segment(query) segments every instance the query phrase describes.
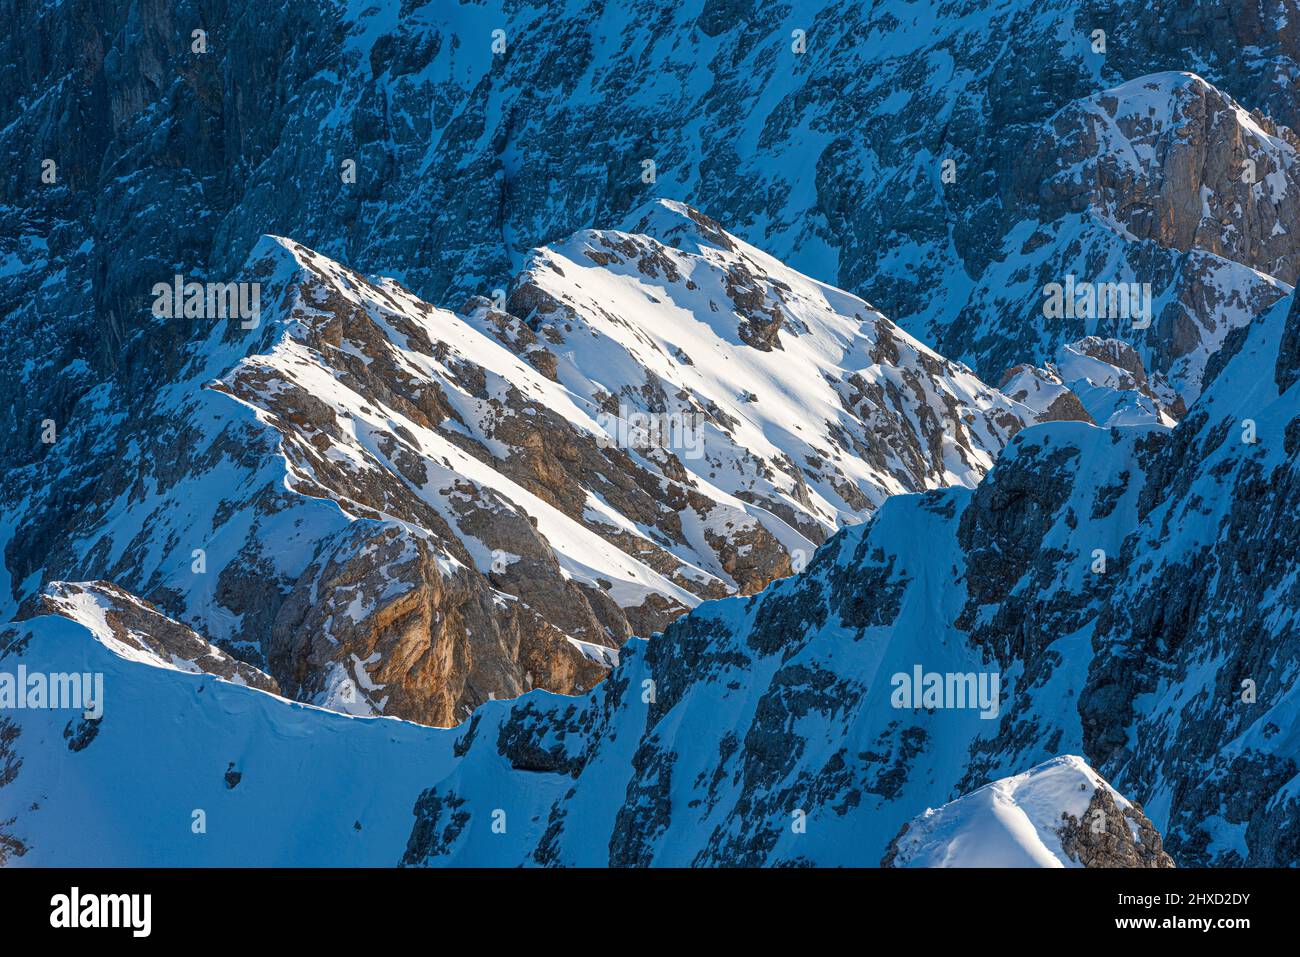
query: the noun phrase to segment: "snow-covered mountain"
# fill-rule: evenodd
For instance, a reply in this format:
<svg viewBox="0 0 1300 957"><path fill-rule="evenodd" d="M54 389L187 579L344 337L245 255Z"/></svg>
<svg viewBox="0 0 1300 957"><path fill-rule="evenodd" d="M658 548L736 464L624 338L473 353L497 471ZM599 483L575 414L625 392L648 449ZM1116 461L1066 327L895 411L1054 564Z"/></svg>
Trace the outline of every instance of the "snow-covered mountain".
<svg viewBox="0 0 1300 957"><path fill-rule="evenodd" d="M1116 792L1078 756L1068 755L1053 759L1022 774L995 781L937 809L928 809L908 823L890 845L883 867L1173 867L1172 861L1162 850L1160 837L1138 807Z"/></svg>
<svg viewBox="0 0 1300 957"><path fill-rule="evenodd" d="M474 298L460 314L428 306L391 280L368 279L290 240L267 238L240 274L258 285L257 321L214 317L206 335L189 344L178 377L134 415L108 406L87 409L8 490L11 589L20 603L39 596L46 581L107 581L152 603L177 623L271 674L288 696L362 714L385 713L443 726L458 723L480 702L540 687L575 693L601 679L631 634L649 635L703 599L752 592L804 565L815 547L843 524L861 521L893 493L977 482L1012 435L1038 416L920 344L861 300L795 273L682 204L654 203L636 215L631 231L585 231L553 249L538 250L499 304ZM92 502L69 529L52 522L70 486L90 472Z"/></svg>
<svg viewBox="0 0 1300 957"><path fill-rule="evenodd" d="M583 697L535 691L515 701L487 701L457 730L428 729L391 719L342 717L215 677L125 658L98 639L94 624L48 613L13 625L3 637L6 667L19 659L44 671L105 673L105 711L98 721L51 710L16 710L5 722L5 840L32 863L404 862L408 864L874 864L890 856L936 853L943 834L920 826L914 848L902 826L1004 777L1028 776L969 797L934 823L990 836L1000 825L974 806L1033 781L1020 808L1039 835L1044 812L1080 817L1078 804L1060 797L1058 776L1081 775L1122 812L1111 824L1135 834L1133 846L1057 834L1073 861L1114 852L1162 863L1144 820L1123 812L1136 800L1178 865L1295 865L1298 860L1297 582L1296 515L1300 499L1300 301L1290 300L1233 335L1207 371L1205 390L1177 427L1048 422L1021 430L977 488L955 487L889 498L868 522L844 528L819 549L807 569L756 594L705 602L652 638L629 640L608 678ZM1094 772L1071 760L1038 768L1057 755L1081 755ZM200 812L210 835L199 838L190 828Z"/></svg>
<svg viewBox="0 0 1300 957"><path fill-rule="evenodd" d="M1048 863L1164 863L1156 830L1178 865L1300 864L1296 522L1300 357L1300 137L1300 2L1287 0L805 2L520 0L446 3L19 1L0 76L0 351L0 575L0 702L8 668L103 675L88 717L0 703L0 858L34 863L841 864L968 862L961 843ZM1078 797L1107 804L1105 836L1055 822L1088 816Z"/></svg>
<svg viewBox="0 0 1300 957"><path fill-rule="evenodd" d="M930 303L924 327L941 350L959 357L978 356L976 370L1038 357L1047 359L1068 342L1086 336L1114 337L1131 343L1151 376L1159 401L1176 409L1198 396L1206 364L1229 334L1290 292L1299 268L1290 237L1300 231L1300 142L1292 131L1246 109L1194 73L1166 72L1137 78L1070 103L1026 134L1025 154L1007 183L996 226L982 224L1000 238L982 253L987 257L961 305ZM916 329L917 316L903 321Z"/></svg>

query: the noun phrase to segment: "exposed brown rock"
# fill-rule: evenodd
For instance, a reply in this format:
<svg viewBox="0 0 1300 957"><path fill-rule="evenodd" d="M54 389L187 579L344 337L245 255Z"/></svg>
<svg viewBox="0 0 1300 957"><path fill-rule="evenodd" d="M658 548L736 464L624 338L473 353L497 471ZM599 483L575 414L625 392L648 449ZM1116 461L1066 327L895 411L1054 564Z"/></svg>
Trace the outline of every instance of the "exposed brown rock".
<svg viewBox="0 0 1300 957"><path fill-rule="evenodd" d="M1063 848L1069 857L1087 868L1123 867L1130 868L1174 868L1174 862L1164 850L1160 834L1136 804L1121 810L1107 787L1098 786L1081 820L1063 812L1059 834Z"/></svg>
<svg viewBox="0 0 1300 957"><path fill-rule="evenodd" d="M301 577L277 614L271 647L272 666L290 695L349 711L403 715L437 726L455 725L484 700L517 696L535 687L571 693L594 685L606 672L606 667L589 659L529 604L501 597L472 569L458 566L439 552L435 543L397 524L358 523L348 528Z"/></svg>

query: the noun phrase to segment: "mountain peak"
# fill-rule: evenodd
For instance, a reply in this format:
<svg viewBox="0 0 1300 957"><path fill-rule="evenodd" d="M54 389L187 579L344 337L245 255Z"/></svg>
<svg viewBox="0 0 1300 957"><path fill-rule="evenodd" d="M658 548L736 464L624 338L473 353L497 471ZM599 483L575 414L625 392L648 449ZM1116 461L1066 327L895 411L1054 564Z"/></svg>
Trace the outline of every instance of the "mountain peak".
<svg viewBox="0 0 1300 957"><path fill-rule="evenodd" d="M684 242L691 242L697 250L708 247L734 252L739 241L727 232L718 222L686 203L666 198L657 198L642 205L626 216L620 229L624 232L649 236L667 245L680 248Z"/></svg>
<svg viewBox="0 0 1300 957"><path fill-rule="evenodd" d="M1065 755L1040 764L1026 772L995 781L936 810L929 809L906 824L886 850L883 867L1174 867L1173 862L1164 851L1159 833L1138 807L1119 794L1079 756Z"/></svg>

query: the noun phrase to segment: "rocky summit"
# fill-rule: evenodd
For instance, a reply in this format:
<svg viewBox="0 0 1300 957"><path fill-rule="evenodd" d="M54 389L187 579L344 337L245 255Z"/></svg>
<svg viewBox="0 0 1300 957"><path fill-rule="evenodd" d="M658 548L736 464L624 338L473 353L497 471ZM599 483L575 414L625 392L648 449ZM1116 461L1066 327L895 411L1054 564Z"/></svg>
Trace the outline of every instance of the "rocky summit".
<svg viewBox="0 0 1300 957"><path fill-rule="evenodd" d="M0 70L0 346L0 473L0 864L83 865L1132 867L1300 867L1300 298L1299 4L1293 0L810 2L528 0L505 3L22 0Z"/></svg>

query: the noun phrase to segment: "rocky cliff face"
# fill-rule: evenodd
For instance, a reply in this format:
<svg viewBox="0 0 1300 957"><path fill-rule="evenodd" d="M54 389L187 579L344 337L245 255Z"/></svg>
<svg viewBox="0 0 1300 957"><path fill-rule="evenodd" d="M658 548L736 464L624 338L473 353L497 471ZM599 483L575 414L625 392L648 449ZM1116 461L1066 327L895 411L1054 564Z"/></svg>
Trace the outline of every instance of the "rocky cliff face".
<svg viewBox="0 0 1300 957"><path fill-rule="evenodd" d="M1242 106L1198 76L1187 73L1162 73L1136 78L1071 103L1026 134L1026 153L1008 177L999 218L1003 231L955 318L941 310L925 321L940 348L957 357L977 353L976 369L1000 355L1009 363L1034 354L1046 358L1076 337L1097 336L1130 342L1152 377L1162 403L1172 408L1199 395L1205 364L1229 334L1287 294L1297 275L1289 237L1297 232L1297 139L1290 130Z"/></svg>
<svg viewBox="0 0 1300 957"><path fill-rule="evenodd" d="M753 592L805 565L816 546L842 525L863 520L891 493L977 482L1012 435L1037 415L914 340L861 300L797 274L681 204L653 204L635 216L634 232L588 231L534 255L499 305L476 297L459 314L430 307L392 280L368 279L290 240L266 239L240 273L259 289L260 315L209 319L207 333L188 344L177 379L140 409L90 406L6 492L12 506L7 558L18 599L40 594L40 580L110 580L273 677L288 696L360 714L390 714L441 726L456 724L482 701L542 688L574 694L600 681L631 634L651 634L703 599ZM57 517L70 500L83 502L76 525L60 528ZM770 330L758 345L749 332L764 322Z"/></svg>

